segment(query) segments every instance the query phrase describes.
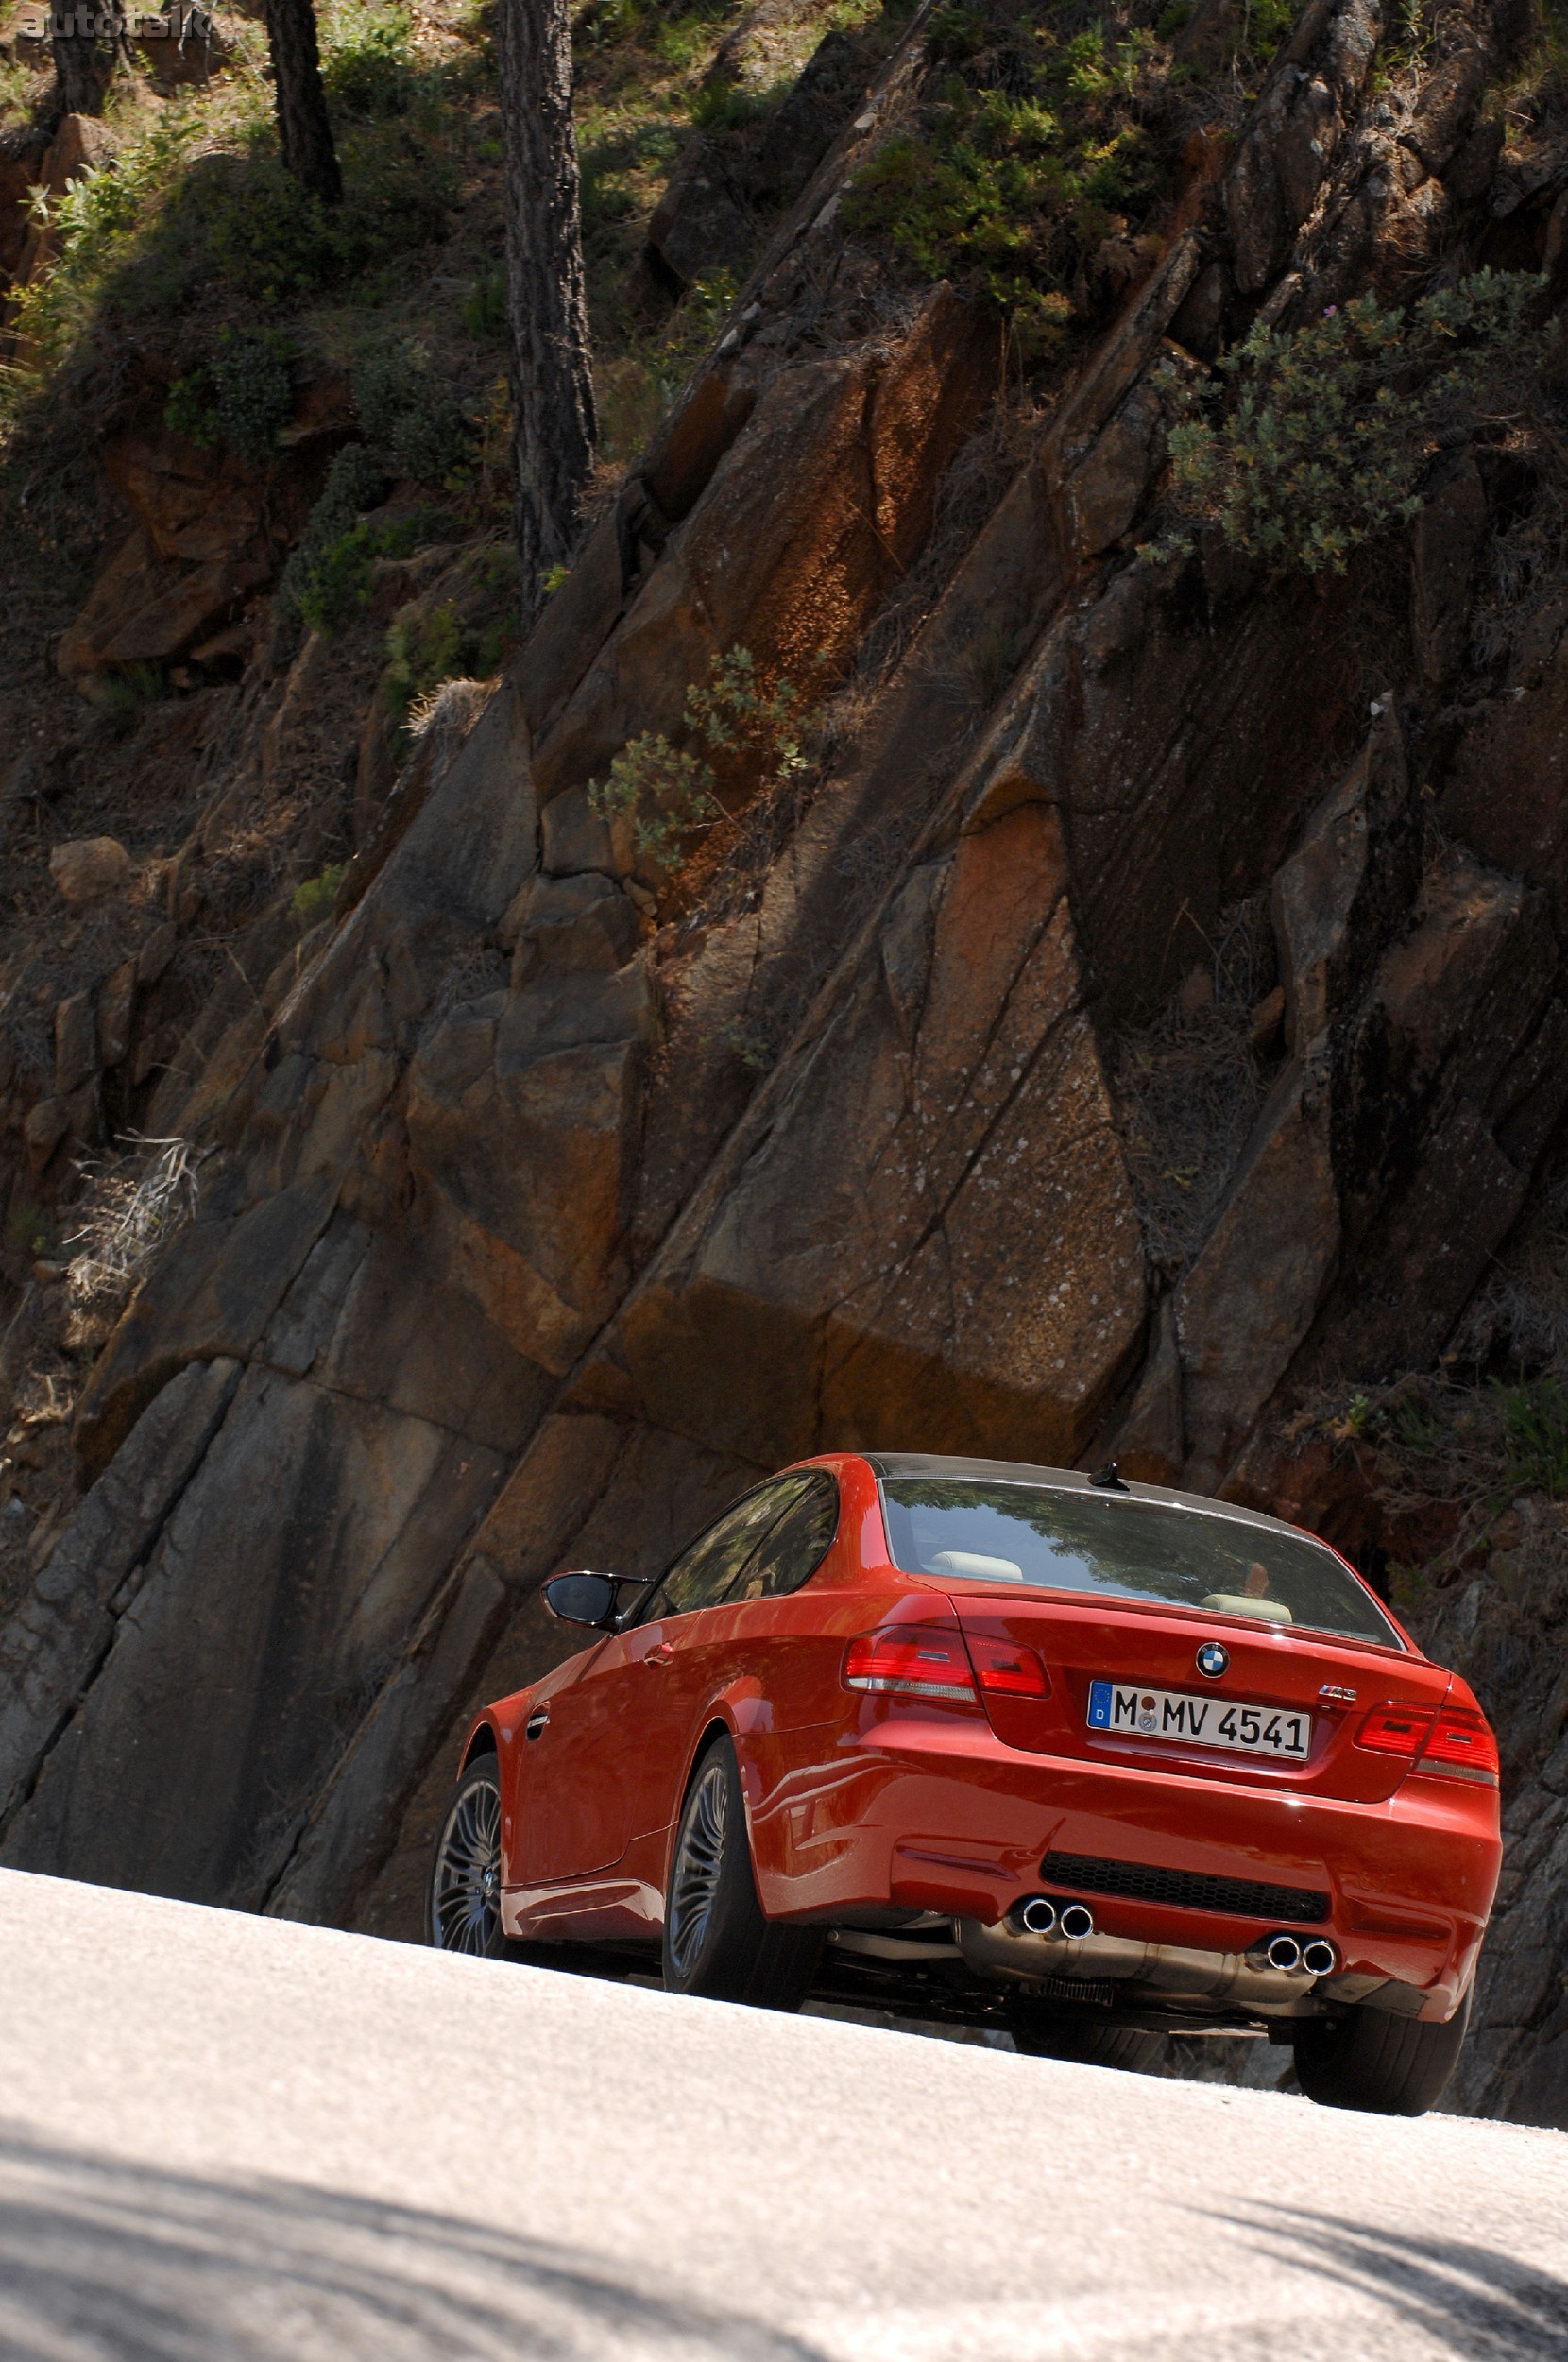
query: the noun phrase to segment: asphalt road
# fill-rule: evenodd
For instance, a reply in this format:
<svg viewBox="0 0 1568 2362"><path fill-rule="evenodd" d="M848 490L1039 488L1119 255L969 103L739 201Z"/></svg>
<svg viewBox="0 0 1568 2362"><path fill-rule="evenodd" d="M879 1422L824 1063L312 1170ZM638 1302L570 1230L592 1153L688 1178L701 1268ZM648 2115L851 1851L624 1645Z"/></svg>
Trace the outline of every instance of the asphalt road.
<svg viewBox="0 0 1568 2362"><path fill-rule="evenodd" d="M790 2019L9 1873L0 1873L0 2355L46 2361L382 2362L1406 2362L1406 2357L1568 2357L1568 2137L1437 2116L1407 2125L1323 2111L1287 2096L1135 2078L819 2019Z"/></svg>

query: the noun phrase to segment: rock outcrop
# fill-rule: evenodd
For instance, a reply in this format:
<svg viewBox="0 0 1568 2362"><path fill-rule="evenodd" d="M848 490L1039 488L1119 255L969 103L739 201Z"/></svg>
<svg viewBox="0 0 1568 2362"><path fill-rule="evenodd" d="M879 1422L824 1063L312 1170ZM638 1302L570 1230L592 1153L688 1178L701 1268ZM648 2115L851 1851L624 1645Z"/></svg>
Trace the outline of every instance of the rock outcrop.
<svg viewBox="0 0 1568 2362"><path fill-rule="evenodd" d="M346 436L348 413L342 386L329 382L306 397L283 470L251 467L226 449L200 449L161 423L116 437L104 456L109 479L133 522L57 650L56 662L65 678L80 683L143 666L172 667L187 660L214 667L248 649L250 635L235 628L258 595L273 586L321 484L328 460Z"/></svg>
<svg viewBox="0 0 1568 2362"><path fill-rule="evenodd" d="M1568 1090L1561 609L1470 697L1472 618L1487 555L1521 497L1485 449L1445 452L1407 539L1408 572L1349 628L1342 602L1203 541L1189 559L1139 556L1165 473L1173 386L1261 316L1287 326L1513 223L1542 260L1568 164L1500 159L1480 106L1519 36L1506 7L1474 12L1406 104L1372 91L1376 0L1314 0L1267 77L1249 124L1032 419L999 420L995 323L950 285L866 304L839 199L925 69L912 35L781 222L711 354L504 676L402 773L317 930L214 999L187 1070L159 1085L158 1123L212 1150L200 1213L161 1258L105 1346L75 1420L81 1498L0 1640L0 1859L211 1901L416 1933L418 1862L464 1715L556 1650L533 1594L563 1559L647 1572L755 1470L834 1444L976 1451L1067 1463L1113 1449L1133 1472L1336 1515L1329 1463L1281 1452L1282 1425L1325 1388L1436 1361L1511 1231L1555 1175ZM687 691L738 645L765 677L840 693L844 724L806 795L735 762L719 779L729 831L676 876L588 793L632 737L682 731ZM209 551L207 493L148 450L121 459L137 523L61 655L67 670L196 650L278 562L261 509ZM1563 2119L1562 2073L1523 2063L1525 2042L1559 2042L1567 1774L1543 1700L1465 2103ZM1157 1237L1126 1119L1134 1038L1202 1017L1252 1093L1218 1182L1174 1252ZM126 1054L145 948L56 1024L56 1112ZM253 703L231 762L274 763L288 689ZM1254 952L1240 982L1219 954L1241 914Z"/></svg>

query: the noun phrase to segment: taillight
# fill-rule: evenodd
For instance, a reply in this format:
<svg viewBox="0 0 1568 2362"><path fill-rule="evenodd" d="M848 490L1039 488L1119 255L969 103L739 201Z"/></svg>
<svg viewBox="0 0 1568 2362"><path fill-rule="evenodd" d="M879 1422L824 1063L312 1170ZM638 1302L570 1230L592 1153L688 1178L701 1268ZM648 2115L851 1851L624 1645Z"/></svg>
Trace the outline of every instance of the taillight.
<svg viewBox="0 0 1568 2362"><path fill-rule="evenodd" d="M1478 1711L1447 1706L1439 1713L1434 1729L1423 1749L1421 1757L1421 1769L1474 1777L1491 1784L1498 1780L1500 1769L1499 1750L1493 1733Z"/></svg>
<svg viewBox="0 0 1568 2362"><path fill-rule="evenodd" d="M1414 1760L1432 1725L1435 1710L1428 1708L1409 1708L1390 1703L1377 1706L1366 1715L1356 1734L1356 1744L1367 1749Z"/></svg>
<svg viewBox="0 0 1568 2362"><path fill-rule="evenodd" d="M981 1690L989 1694L1043 1700L1050 1695L1050 1684L1044 1663L1032 1649L1001 1638L970 1633L966 1634L969 1654Z"/></svg>
<svg viewBox="0 0 1568 2362"><path fill-rule="evenodd" d="M889 1694L932 1698L973 1704L977 1703L973 1677L961 1635L932 1627L904 1625L881 1629L849 1642L843 1679L849 1688Z"/></svg>
<svg viewBox="0 0 1568 2362"><path fill-rule="evenodd" d="M1484 1718L1476 1711L1460 1707L1413 1708L1385 1703L1366 1715L1355 1737L1358 1746L1403 1758L1427 1772L1474 1778L1491 1785L1499 1778L1499 1755L1495 1738Z"/></svg>

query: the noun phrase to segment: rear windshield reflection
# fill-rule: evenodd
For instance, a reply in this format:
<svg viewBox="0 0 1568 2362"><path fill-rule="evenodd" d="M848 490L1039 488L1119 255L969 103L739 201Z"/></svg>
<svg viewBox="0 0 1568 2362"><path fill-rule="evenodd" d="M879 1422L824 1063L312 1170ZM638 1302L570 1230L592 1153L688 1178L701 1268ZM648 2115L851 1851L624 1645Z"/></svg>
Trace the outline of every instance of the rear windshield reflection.
<svg viewBox="0 0 1568 2362"><path fill-rule="evenodd" d="M997 1481L895 1477L881 1482L887 1530L894 1563L904 1571L930 1576L1153 1601L1403 1647L1399 1635L1369 1593L1326 1548L1304 1536L1138 1498Z"/></svg>

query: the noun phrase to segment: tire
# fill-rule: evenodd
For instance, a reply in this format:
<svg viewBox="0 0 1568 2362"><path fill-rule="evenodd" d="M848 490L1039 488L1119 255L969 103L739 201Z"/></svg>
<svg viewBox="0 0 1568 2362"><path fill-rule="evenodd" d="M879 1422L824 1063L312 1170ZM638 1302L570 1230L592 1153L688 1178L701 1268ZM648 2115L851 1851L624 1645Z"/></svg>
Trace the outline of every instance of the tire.
<svg viewBox="0 0 1568 2362"><path fill-rule="evenodd" d="M1455 2072L1468 2028L1472 1997L1468 1993L1460 2008L1445 2025L1397 2017L1360 2004L1335 2020L1311 2022L1295 2042L1295 2073L1302 2091L1319 2104L1387 2115L1416 2117L1429 2111L1442 2095Z"/></svg>
<svg viewBox="0 0 1568 2362"><path fill-rule="evenodd" d="M721 1736L705 1751L693 1773L677 1830L665 1905L662 1974L667 1991L792 2011L799 2009L810 1991L822 1950L821 1931L765 1919L758 1898L738 1760L730 1738Z"/></svg>
<svg viewBox="0 0 1568 2362"><path fill-rule="evenodd" d="M1008 2003L1007 2025L1016 2049L1026 2054L1138 2072L1149 2072L1155 2068L1165 2039L1157 2033L1086 2019L1077 2012L1064 2012L1021 1997Z"/></svg>
<svg viewBox="0 0 1568 2362"><path fill-rule="evenodd" d="M484 1753L461 1775L436 1838L427 1891L426 1938L434 1947L483 1957L506 1958L513 1949L502 1929L500 1914L500 1840L501 1808L498 1762L493 1753Z"/></svg>

